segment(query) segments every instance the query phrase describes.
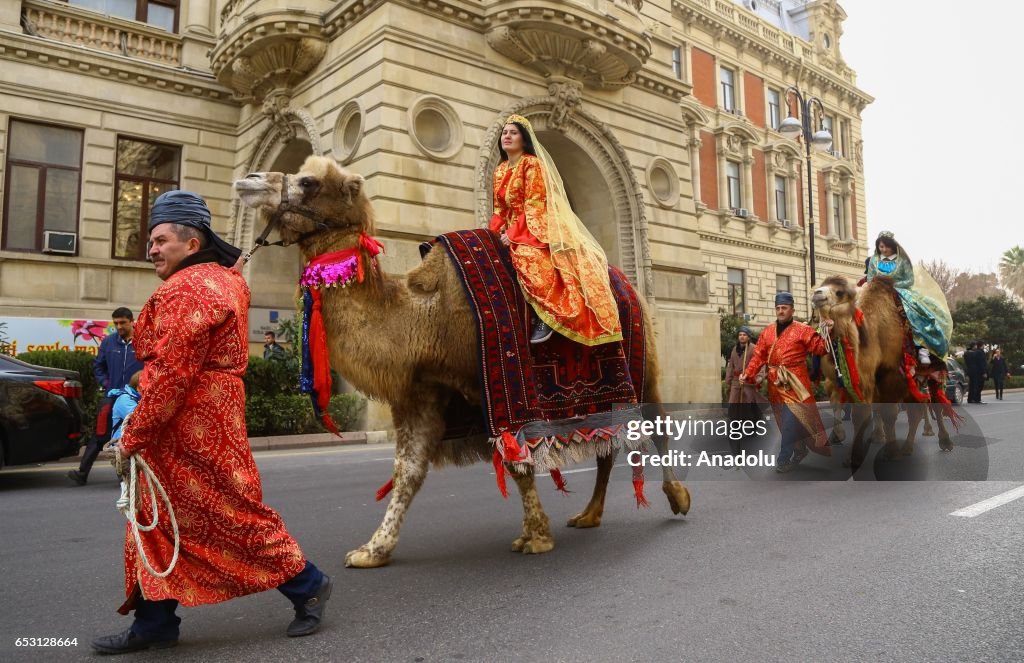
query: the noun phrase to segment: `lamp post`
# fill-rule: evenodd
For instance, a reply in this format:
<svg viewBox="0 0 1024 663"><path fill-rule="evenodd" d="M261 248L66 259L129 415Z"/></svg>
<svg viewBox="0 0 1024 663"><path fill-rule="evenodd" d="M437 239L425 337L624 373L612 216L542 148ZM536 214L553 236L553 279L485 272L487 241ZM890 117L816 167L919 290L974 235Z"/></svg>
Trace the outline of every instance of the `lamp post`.
<svg viewBox="0 0 1024 663"><path fill-rule="evenodd" d="M800 118L789 116L780 123L779 132L785 138L796 140L801 137L805 146L808 202L809 262L809 272L811 289L816 285L814 212L811 166L812 147L815 152L827 151L832 145L833 137L823 126L824 106L819 98L811 96L805 97L797 86L791 86L784 92L788 107L792 108L790 101L791 94L797 100ZM816 106L818 111L817 131L813 131L813 111Z"/></svg>

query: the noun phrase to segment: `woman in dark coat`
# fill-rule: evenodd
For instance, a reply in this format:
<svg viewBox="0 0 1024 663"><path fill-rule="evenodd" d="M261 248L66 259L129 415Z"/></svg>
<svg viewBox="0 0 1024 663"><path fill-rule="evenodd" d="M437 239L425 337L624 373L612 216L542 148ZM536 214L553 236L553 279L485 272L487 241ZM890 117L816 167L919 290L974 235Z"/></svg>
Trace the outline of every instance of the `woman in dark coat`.
<svg viewBox="0 0 1024 663"><path fill-rule="evenodd" d="M1000 349L995 349L990 363L989 374L994 379L995 391L997 400L1003 400L1003 391L1006 379L1009 374L1007 360L1003 357Z"/></svg>
<svg viewBox="0 0 1024 663"><path fill-rule="evenodd" d="M756 384L742 384L739 379L753 354L755 343L749 327L743 325L738 331L737 344L732 348L726 369L726 382L728 389L728 416L731 421L753 421L760 417L759 403L764 401L759 391L759 386L766 375L763 369L756 379ZM740 441L730 439L730 445L734 454L740 453Z"/></svg>

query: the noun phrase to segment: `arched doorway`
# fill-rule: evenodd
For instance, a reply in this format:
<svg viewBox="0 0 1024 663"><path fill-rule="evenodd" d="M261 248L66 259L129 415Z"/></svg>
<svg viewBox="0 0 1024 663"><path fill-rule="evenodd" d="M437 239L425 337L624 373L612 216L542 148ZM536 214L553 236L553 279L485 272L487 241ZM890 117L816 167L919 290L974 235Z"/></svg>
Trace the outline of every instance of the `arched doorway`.
<svg viewBox="0 0 1024 663"><path fill-rule="evenodd" d="M249 271L249 279L253 307L290 310L294 308L294 295L302 260L299 251L296 247L268 247L260 250L254 258ZM293 138L286 143L266 170L273 172L294 173L298 171L305 159L313 154L312 144L303 138Z"/></svg>
<svg viewBox="0 0 1024 663"><path fill-rule="evenodd" d="M537 132L537 137L555 162L573 210L606 252L609 264L620 265L620 244L618 238L617 216L612 197L603 175L591 156L576 143L559 131L543 130Z"/></svg>

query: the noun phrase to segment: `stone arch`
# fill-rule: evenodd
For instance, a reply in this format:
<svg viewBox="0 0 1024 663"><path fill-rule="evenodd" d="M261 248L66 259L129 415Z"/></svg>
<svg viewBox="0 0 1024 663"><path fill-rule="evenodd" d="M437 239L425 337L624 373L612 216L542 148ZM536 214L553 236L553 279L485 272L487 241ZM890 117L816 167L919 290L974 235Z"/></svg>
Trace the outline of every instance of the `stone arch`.
<svg viewBox="0 0 1024 663"><path fill-rule="evenodd" d="M512 114L524 115L530 120L538 137L554 156L557 149L559 161L568 161L573 167L583 169L578 175L567 176L567 172L560 168L569 196L580 199L573 204L582 203L582 208L576 211L589 229L595 226L591 213L603 194L612 213L612 231L594 233L609 254L609 262L614 261L652 304L654 289L643 195L624 149L612 132L598 119L582 108L575 108L568 117L560 117L559 128L552 127L550 119L559 102L554 95L523 99L503 109L492 123L481 144L476 171L476 214L478 225L486 226L490 218L492 205L492 175L498 161L498 139L506 117ZM592 187L596 191L584 194L573 182L586 177L596 178L606 187ZM615 238L615 246L608 246L609 238Z"/></svg>
<svg viewBox="0 0 1024 663"><path fill-rule="evenodd" d="M739 136L745 141L756 145L759 141L759 137L751 128L744 124L736 123L725 125L720 129L724 132L728 134Z"/></svg>
<svg viewBox="0 0 1024 663"><path fill-rule="evenodd" d="M264 171L295 172L308 155L324 155L322 139L315 120L307 110L289 107L268 112L266 104L263 108L269 122L255 143L238 177L244 177L247 173ZM280 302L289 302L294 293L295 273L299 258L295 248L262 248L255 260L260 262L260 271L251 271L252 262L244 268L244 273L251 286L254 306L280 306ZM262 229L257 229L255 212L242 205L236 197L232 202L233 236L234 243L245 251L253 246L256 236Z"/></svg>

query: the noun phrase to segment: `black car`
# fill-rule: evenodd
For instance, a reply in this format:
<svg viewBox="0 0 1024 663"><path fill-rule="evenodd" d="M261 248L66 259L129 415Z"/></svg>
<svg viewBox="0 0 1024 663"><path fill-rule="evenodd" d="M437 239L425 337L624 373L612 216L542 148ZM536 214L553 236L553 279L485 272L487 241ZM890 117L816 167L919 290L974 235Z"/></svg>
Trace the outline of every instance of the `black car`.
<svg viewBox="0 0 1024 663"><path fill-rule="evenodd" d="M967 391L968 380L964 370L954 357L947 357L945 361L947 369L946 394L951 402L957 404L961 404Z"/></svg>
<svg viewBox="0 0 1024 663"><path fill-rule="evenodd" d="M81 403L82 386L78 372L37 366L0 354L0 466L51 461L77 452L82 434L83 411Z"/></svg>

